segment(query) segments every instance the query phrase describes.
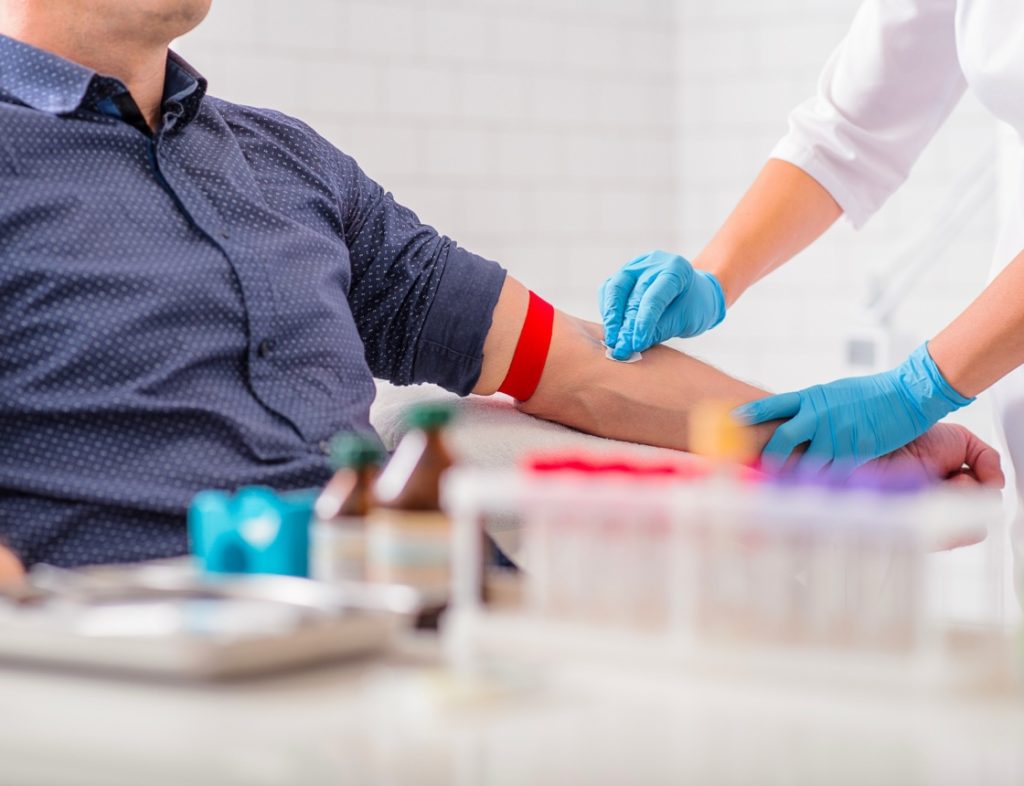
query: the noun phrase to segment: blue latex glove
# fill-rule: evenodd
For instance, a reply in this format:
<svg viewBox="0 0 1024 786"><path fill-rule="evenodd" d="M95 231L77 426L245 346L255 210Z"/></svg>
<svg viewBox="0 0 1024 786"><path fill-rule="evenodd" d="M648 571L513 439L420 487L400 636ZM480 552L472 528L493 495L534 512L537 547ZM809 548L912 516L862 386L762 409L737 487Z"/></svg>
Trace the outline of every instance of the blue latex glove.
<svg viewBox="0 0 1024 786"><path fill-rule="evenodd" d="M726 308L722 287L714 275L693 268L689 261L680 256L661 251L656 251L633 259L601 285L599 304L605 328L605 341L616 359L624 360L631 355L674 337L693 337L713 328L724 319Z"/></svg>
<svg viewBox="0 0 1024 786"><path fill-rule="evenodd" d="M800 460L800 468L819 472L830 465L838 471L851 470L859 465L900 448L917 438L945 416L973 401L960 395L944 378L928 352L926 343L913 352L902 365L890 371L869 376L850 378L766 398L737 408L733 415L751 425L783 419L763 451L762 458L768 465L780 467L798 445L809 441L809 447Z"/></svg>

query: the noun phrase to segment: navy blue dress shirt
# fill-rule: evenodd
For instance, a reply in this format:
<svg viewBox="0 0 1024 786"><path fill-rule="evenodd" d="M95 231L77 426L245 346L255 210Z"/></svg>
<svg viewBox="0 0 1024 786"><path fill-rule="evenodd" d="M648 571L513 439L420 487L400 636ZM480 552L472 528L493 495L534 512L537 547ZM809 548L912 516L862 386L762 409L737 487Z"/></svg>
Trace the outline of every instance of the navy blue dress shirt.
<svg viewBox="0 0 1024 786"><path fill-rule="evenodd" d="M185 510L197 490L257 484L288 490L322 484L330 476L323 445L338 430L368 430L374 375L402 385L430 381L465 395L480 374L483 343L505 275L500 266L469 253L421 222L360 170L356 163L295 118L206 97L206 81L174 54L169 55L161 128L152 135L122 82L0 35L0 538L29 565L40 560L64 566L180 555L186 550Z"/></svg>

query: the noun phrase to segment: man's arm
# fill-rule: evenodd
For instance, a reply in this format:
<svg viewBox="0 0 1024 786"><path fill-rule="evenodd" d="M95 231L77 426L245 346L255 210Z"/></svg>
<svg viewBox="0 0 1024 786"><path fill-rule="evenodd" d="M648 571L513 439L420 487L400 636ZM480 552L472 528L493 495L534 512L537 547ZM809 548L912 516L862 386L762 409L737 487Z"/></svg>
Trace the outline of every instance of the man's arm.
<svg viewBox="0 0 1024 786"><path fill-rule="evenodd" d="M662 345L646 350L642 361L631 365L606 359L601 326L556 311L551 347L536 394L520 405L523 412L601 436L682 450L688 449L687 419L690 408L706 399L720 399L738 404L766 396L766 392L735 379L691 357ZM526 314L529 291L510 275L503 286L484 347L483 369L474 393L488 395L496 392L508 370ZM753 429L762 446L773 430L769 425Z"/></svg>
<svg viewBox="0 0 1024 786"><path fill-rule="evenodd" d="M602 339L603 327L556 311L551 347L536 394L519 405L523 412L600 436L680 450L689 449L688 421L691 408L711 398L738 404L764 397L766 391L742 382L702 362L666 346L655 346L643 353L643 361L631 365L606 359ZM916 462L939 477L955 477L1001 486L1003 481L997 452L962 427L940 425L894 456ZM526 314L529 291L511 276L505 280L484 346L483 368L473 393L488 395L497 391L508 370ZM750 428L755 448L760 451L775 429L773 423Z"/></svg>

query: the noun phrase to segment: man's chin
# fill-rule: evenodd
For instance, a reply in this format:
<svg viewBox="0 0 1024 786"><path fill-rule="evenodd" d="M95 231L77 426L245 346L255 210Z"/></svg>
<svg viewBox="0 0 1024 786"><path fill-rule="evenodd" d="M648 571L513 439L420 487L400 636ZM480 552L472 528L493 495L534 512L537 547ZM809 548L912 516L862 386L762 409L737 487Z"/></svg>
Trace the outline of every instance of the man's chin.
<svg viewBox="0 0 1024 786"><path fill-rule="evenodd" d="M188 33L200 24L206 17L210 9L212 0L144 0L140 2L131 2L126 16L132 16L131 27L135 34L152 40L169 42ZM127 2L127 0L117 0L117 2Z"/></svg>

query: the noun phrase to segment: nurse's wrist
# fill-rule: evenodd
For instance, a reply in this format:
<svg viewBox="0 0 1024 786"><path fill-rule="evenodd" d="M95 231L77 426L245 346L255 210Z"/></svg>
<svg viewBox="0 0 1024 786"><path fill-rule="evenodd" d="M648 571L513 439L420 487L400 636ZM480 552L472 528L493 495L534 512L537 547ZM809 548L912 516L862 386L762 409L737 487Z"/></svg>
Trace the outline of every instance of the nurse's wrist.
<svg viewBox="0 0 1024 786"><path fill-rule="evenodd" d="M706 329L712 329L721 323L725 318L727 311L726 301L721 283L715 274L704 271L697 271L703 274L708 284L713 312L710 323Z"/></svg>
<svg viewBox="0 0 1024 786"><path fill-rule="evenodd" d="M949 387L957 394L966 399L973 399L984 390L984 386L972 381L968 353L961 351L956 351L955 347L940 334L927 343L927 352L941 376Z"/></svg>
<svg viewBox="0 0 1024 786"><path fill-rule="evenodd" d="M746 287L741 286L735 273L726 262L708 258L701 255L696 258L692 264L694 268L714 276L724 298L724 306L723 311L727 311Z"/></svg>

